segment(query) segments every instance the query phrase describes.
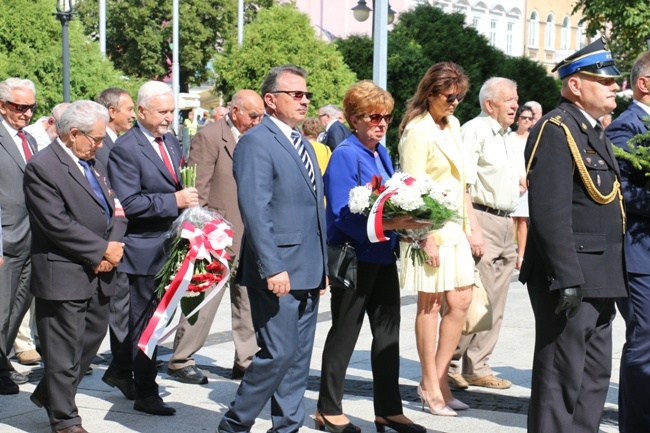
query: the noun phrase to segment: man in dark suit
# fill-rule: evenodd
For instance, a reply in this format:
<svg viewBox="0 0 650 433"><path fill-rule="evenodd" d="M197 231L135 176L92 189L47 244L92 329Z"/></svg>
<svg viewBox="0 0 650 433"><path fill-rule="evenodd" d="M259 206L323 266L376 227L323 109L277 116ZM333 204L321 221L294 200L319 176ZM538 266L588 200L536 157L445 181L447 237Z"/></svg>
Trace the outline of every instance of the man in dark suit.
<svg viewBox="0 0 650 433"><path fill-rule="evenodd" d="M0 83L0 207L3 213L2 229L3 237L4 266L0 267L0 394L18 394L17 384L27 383L28 377L15 370L8 358L11 351L21 322L32 301L30 290L31 262L29 250L31 239L30 227L22 184L26 161L37 151L36 140L23 130L29 124L36 106L34 85L32 81L16 78L8 78Z"/></svg>
<svg viewBox="0 0 650 433"><path fill-rule="evenodd" d="M332 104L328 104L320 108L319 111L318 117L321 124L325 130L319 138L318 141L325 144L333 150L339 144L351 134L350 130L339 119L339 113L343 111L338 107Z"/></svg>
<svg viewBox="0 0 650 433"><path fill-rule="evenodd" d="M200 205L223 215L232 225L234 234L232 248L234 259L238 259L240 239L243 233L243 227L237 201L237 188L232 170L232 158L237 142L241 135L260 122L264 114L264 105L260 96L252 90L242 90L233 95L230 111L225 117L202 128L192 140L188 162L189 166L196 166L197 171L196 182ZM204 307L193 325L186 321L181 321L174 340L174 351L168 365L168 373L182 382L196 384L207 384L208 378L198 370L192 356L204 345L223 295L223 290ZM245 287L232 283L230 287L233 341L235 345L235 354L231 376L236 379L242 377L258 348L253 327L247 291Z"/></svg>
<svg viewBox="0 0 650 433"><path fill-rule="evenodd" d="M135 394L132 376L132 363L131 342L127 340L129 328L129 287L127 274L117 271L116 278L116 293L110 298L109 311L109 332L112 360L102 379L106 383L112 387L117 387L127 399L134 400ZM104 139L103 146L97 149L95 158L100 161L102 165L107 166L110 152L119 136L131 128L135 119L134 103L128 92L120 88L113 87L102 90L96 101L108 110L109 118Z"/></svg>
<svg viewBox="0 0 650 433"><path fill-rule="evenodd" d="M612 324L615 314L615 298L627 296L623 248L625 221L618 165L610 145L596 119L614 109L617 86L615 79L620 75L603 40L599 39L556 65L562 84L562 98L558 107L541 118L531 132L525 151L528 170L530 217L532 223L519 280L527 284L536 323L536 339L533 363L531 393L528 418L528 431L532 433L597 433L609 384L612 354Z"/></svg>
<svg viewBox="0 0 650 433"><path fill-rule="evenodd" d="M114 189L123 206L129 222L125 242L124 259L118 270L127 274L129 282L130 300L130 320L129 327L133 360L133 377L135 392L134 409L156 415L174 415L175 409L165 404L160 397L156 377L156 351L150 359L137 346L140 337L157 304L156 286L158 282L154 277L162 267L166 259L162 249L165 235L181 211L187 207L198 206L198 195L195 188L183 188L180 179L179 165L181 158L181 151L177 138L168 130L172 123L175 104L171 88L162 82L150 81L141 86L138 93L137 110L137 124L117 140L109 155L108 171ZM131 372L123 372L124 376L115 377L127 385L131 376Z"/></svg>
<svg viewBox="0 0 650 433"><path fill-rule="evenodd" d="M650 386L650 212L650 189L644 173L635 169L628 161L619 160L627 220L627 231L624 242L624 246L630 293L630 298L621 298L617 300L618 307L626 323L626 340L621 358L619 398L619 428L622 433L642 432L650 431L650 394L648 390ZM644 52L635 62L629 75L634 99L629 106L606 130L607 137L618 147L629 151L627 142L638 134L646 134L648 130L647 119L650 115L650 52Z"/></svg>
<svg viewBox="0 0 650 433"><path fill-rule="evenodd" d="M289 433L300 430L305 418L303 398L307 383L315 330L320 289L326 288L326 247L322 181L317 172L315 153L307 140L299 134L297 127L305 118L311 95L307 90L304 69L291 65L273 67L261 86L261 90L267 114L260 124L248 131L238 142L233 159L234 174L237 184L239 206L244 226L239 266L235 280L242 285L247 286L254 326L260 348L245 373L234 400L219 424L220 432L248 432L267 401L271 399L272 431Z"/></svg>
<svg viewBox="0 0 650 433"><path fill-rule="evenodd" d="M122 238L126 230L127 221L108 183L105 167L94 162L95 149L102 145L108 118L105 108L93 101L75 101L62 115L60 121L61 137L30 160L25 170L24 187L32 231L31 251L34 268L31 289L35 297L35 314L40 337L44 364L44 375L31 397L32 402L47 409L52 431L59 433L85 433L74 399L78 386L107 331L109 298L115 291L115 269L122 258L123 248Z"/></svg>
<svg viewBox="0 0 650 433"><path fill-rule="evenodd" d="M118 137L123 134L131 128L136 118L134 103L128 92L123 88L112 87L104 90L97 96L97 102L107 108L109 115L109 122L107 125L107 133L104 140L103 146L97 150L96 157L104 166L108 166L108 156Z"/></svg>

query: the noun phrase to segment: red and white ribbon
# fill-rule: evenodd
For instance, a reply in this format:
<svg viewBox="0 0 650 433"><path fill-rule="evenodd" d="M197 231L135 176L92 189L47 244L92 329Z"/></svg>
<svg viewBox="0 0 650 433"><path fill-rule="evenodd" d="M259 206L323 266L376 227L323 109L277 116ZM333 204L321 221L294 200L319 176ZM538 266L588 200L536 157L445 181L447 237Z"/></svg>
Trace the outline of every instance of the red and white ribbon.
<svg viewBox="0 0 650 433"><path fill-rule="evenodd" d="M166 339L177 327L175 327L162 336L165 328L186 291L192 279L196 259L210 260L212 256L225 266L222 278L215 288L185 319L194 315L215 296L222 290L229 280L230 274L228 263L229 256L225 248L232 245L233 233L229 225L222 220L212 220L201 229L196 228L192 223L187 221L182 224L181 237L189 240L190 248L174 278L167 288L153 316L148 323L137 345L150 359L158 342Z"/></svg>
<svg viewBox="0 0 650 433"><path fill-rule="evenodd" d="M393 195L404 185L410 185L415 181L408 173L403 173L397 178L398 182L393 183L394 177L391 180L391 184L382 192L374 203L370 211L367 223L367 236L372 243L383 242L389 240L384 234L382 221L385 202Z"/></svg>

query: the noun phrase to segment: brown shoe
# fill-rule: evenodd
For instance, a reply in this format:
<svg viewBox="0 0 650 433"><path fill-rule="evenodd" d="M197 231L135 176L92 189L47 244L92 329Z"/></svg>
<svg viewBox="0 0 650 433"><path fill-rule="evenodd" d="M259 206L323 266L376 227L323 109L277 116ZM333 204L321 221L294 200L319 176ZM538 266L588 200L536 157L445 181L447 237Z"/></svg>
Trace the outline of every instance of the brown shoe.
<svg viewBox="0 0 650 433"><path fill-rule="evenodd" d="M460 373L456 373L448 372L448 383L451 389L467 389L469 386L468 382L465 379Z"/></svg>
<svg viewBox="0 0 650 433"><path fill-rule="evenodd" d="M63 429L59 430L55 430L54 433L89 433L80 425L72 425L74 426L67 427Z"/></svg>
<svg viewBox="0 0 650 433"><path fill-rule="evenodd" d="M25 365L36 365L40 363L42 359L39 353L35 350L29 350L25 351L19 352L15 355L19 363Z"/></svg>
<svg viewBox="0 0 650 433"><path fill-rule="evenodd" d="M465 375L463 376L469 385L497 389L506 389L512 387L512 382L508 380L497 377L493 374L490 374L482 377L478 377L474 375Z"/></svg>

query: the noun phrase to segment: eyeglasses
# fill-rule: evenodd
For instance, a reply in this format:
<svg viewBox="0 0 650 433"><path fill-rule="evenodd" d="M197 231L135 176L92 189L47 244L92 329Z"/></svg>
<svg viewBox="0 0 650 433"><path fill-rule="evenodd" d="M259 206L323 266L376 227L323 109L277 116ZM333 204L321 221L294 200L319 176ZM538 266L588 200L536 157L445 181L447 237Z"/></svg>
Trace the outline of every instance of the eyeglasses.
<svg viewBox="0 0 650 433"><path fill-rule="evenodd" d="M9 101L3 101L7 104L11 106L18 112L22 113L26 112L30 109L33 113L39 105L37 103L31 104L19 104Z"/></svg>
<svg viewBox="0 0 650 433"><path fill-rule="evenodd" d="M392 120L393 116L392 114L380 115L382 114L367 114L362 117L365 118L363 119L368 118L371 125L375 126L380 124L382 120L385 120L388 125Z"/></svg>
<svg viewBox="0 0 650 433"><path fill-rule="evenodd" d="M295 91L277 90L269 93L283 93L287 94L292 97L295 101L299 101L303 99L303 97L305 97L310 100L311 100L313 96L312 92L299 91Z"/></svg>
<svg viewBox="0 0 650 433"><path fill-rule="evenodd" d="M450 94L446 95L442 95L446 97L446 102L451 105L454 101L458 100L459 103L463 101L466 95L465 93L460 93L462 94Z"/></svg>
<svg viewBox="0 0 650 433"><path fill-rule="evenodd" d="M99 145L104 139L106 137L97 138L92 136L88 134L83 131L79 130L79 132L88 138L93 142L95 146Z"/></svg>
<svg viewBox="0 0 650 433"><path fill-rule="evenodd" d="M528 121L532 121L533 119L533 117L525 116L519 116L520 121L521 120Z"/></svg>
<svg viewBox="0 0 650 433"><path fill-rule="evenodd" d="M323 114L319 114L318 116L319 118L322 117L327 116L329 115L325 113Z"/></svg>

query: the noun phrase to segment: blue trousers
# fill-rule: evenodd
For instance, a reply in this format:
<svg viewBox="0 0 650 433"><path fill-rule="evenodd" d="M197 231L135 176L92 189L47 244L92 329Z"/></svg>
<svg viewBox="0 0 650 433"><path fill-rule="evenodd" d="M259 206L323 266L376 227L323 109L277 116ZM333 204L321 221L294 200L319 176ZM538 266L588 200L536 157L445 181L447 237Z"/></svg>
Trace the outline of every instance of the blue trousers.
<svg viewBox="0 0 650 433"><path fill-rule="evenodd" d="M319 299L319 289L303 290L292 290L289 294L279 297L265 288L248 287L254 328L260 349L256 354L246 371L234 399L219 425L219 432L250 432L255 420L270 398L271 400L272 432L289 433L297 431L304 423L305 414L303 399L307 385L316 324Z"/></svg>

